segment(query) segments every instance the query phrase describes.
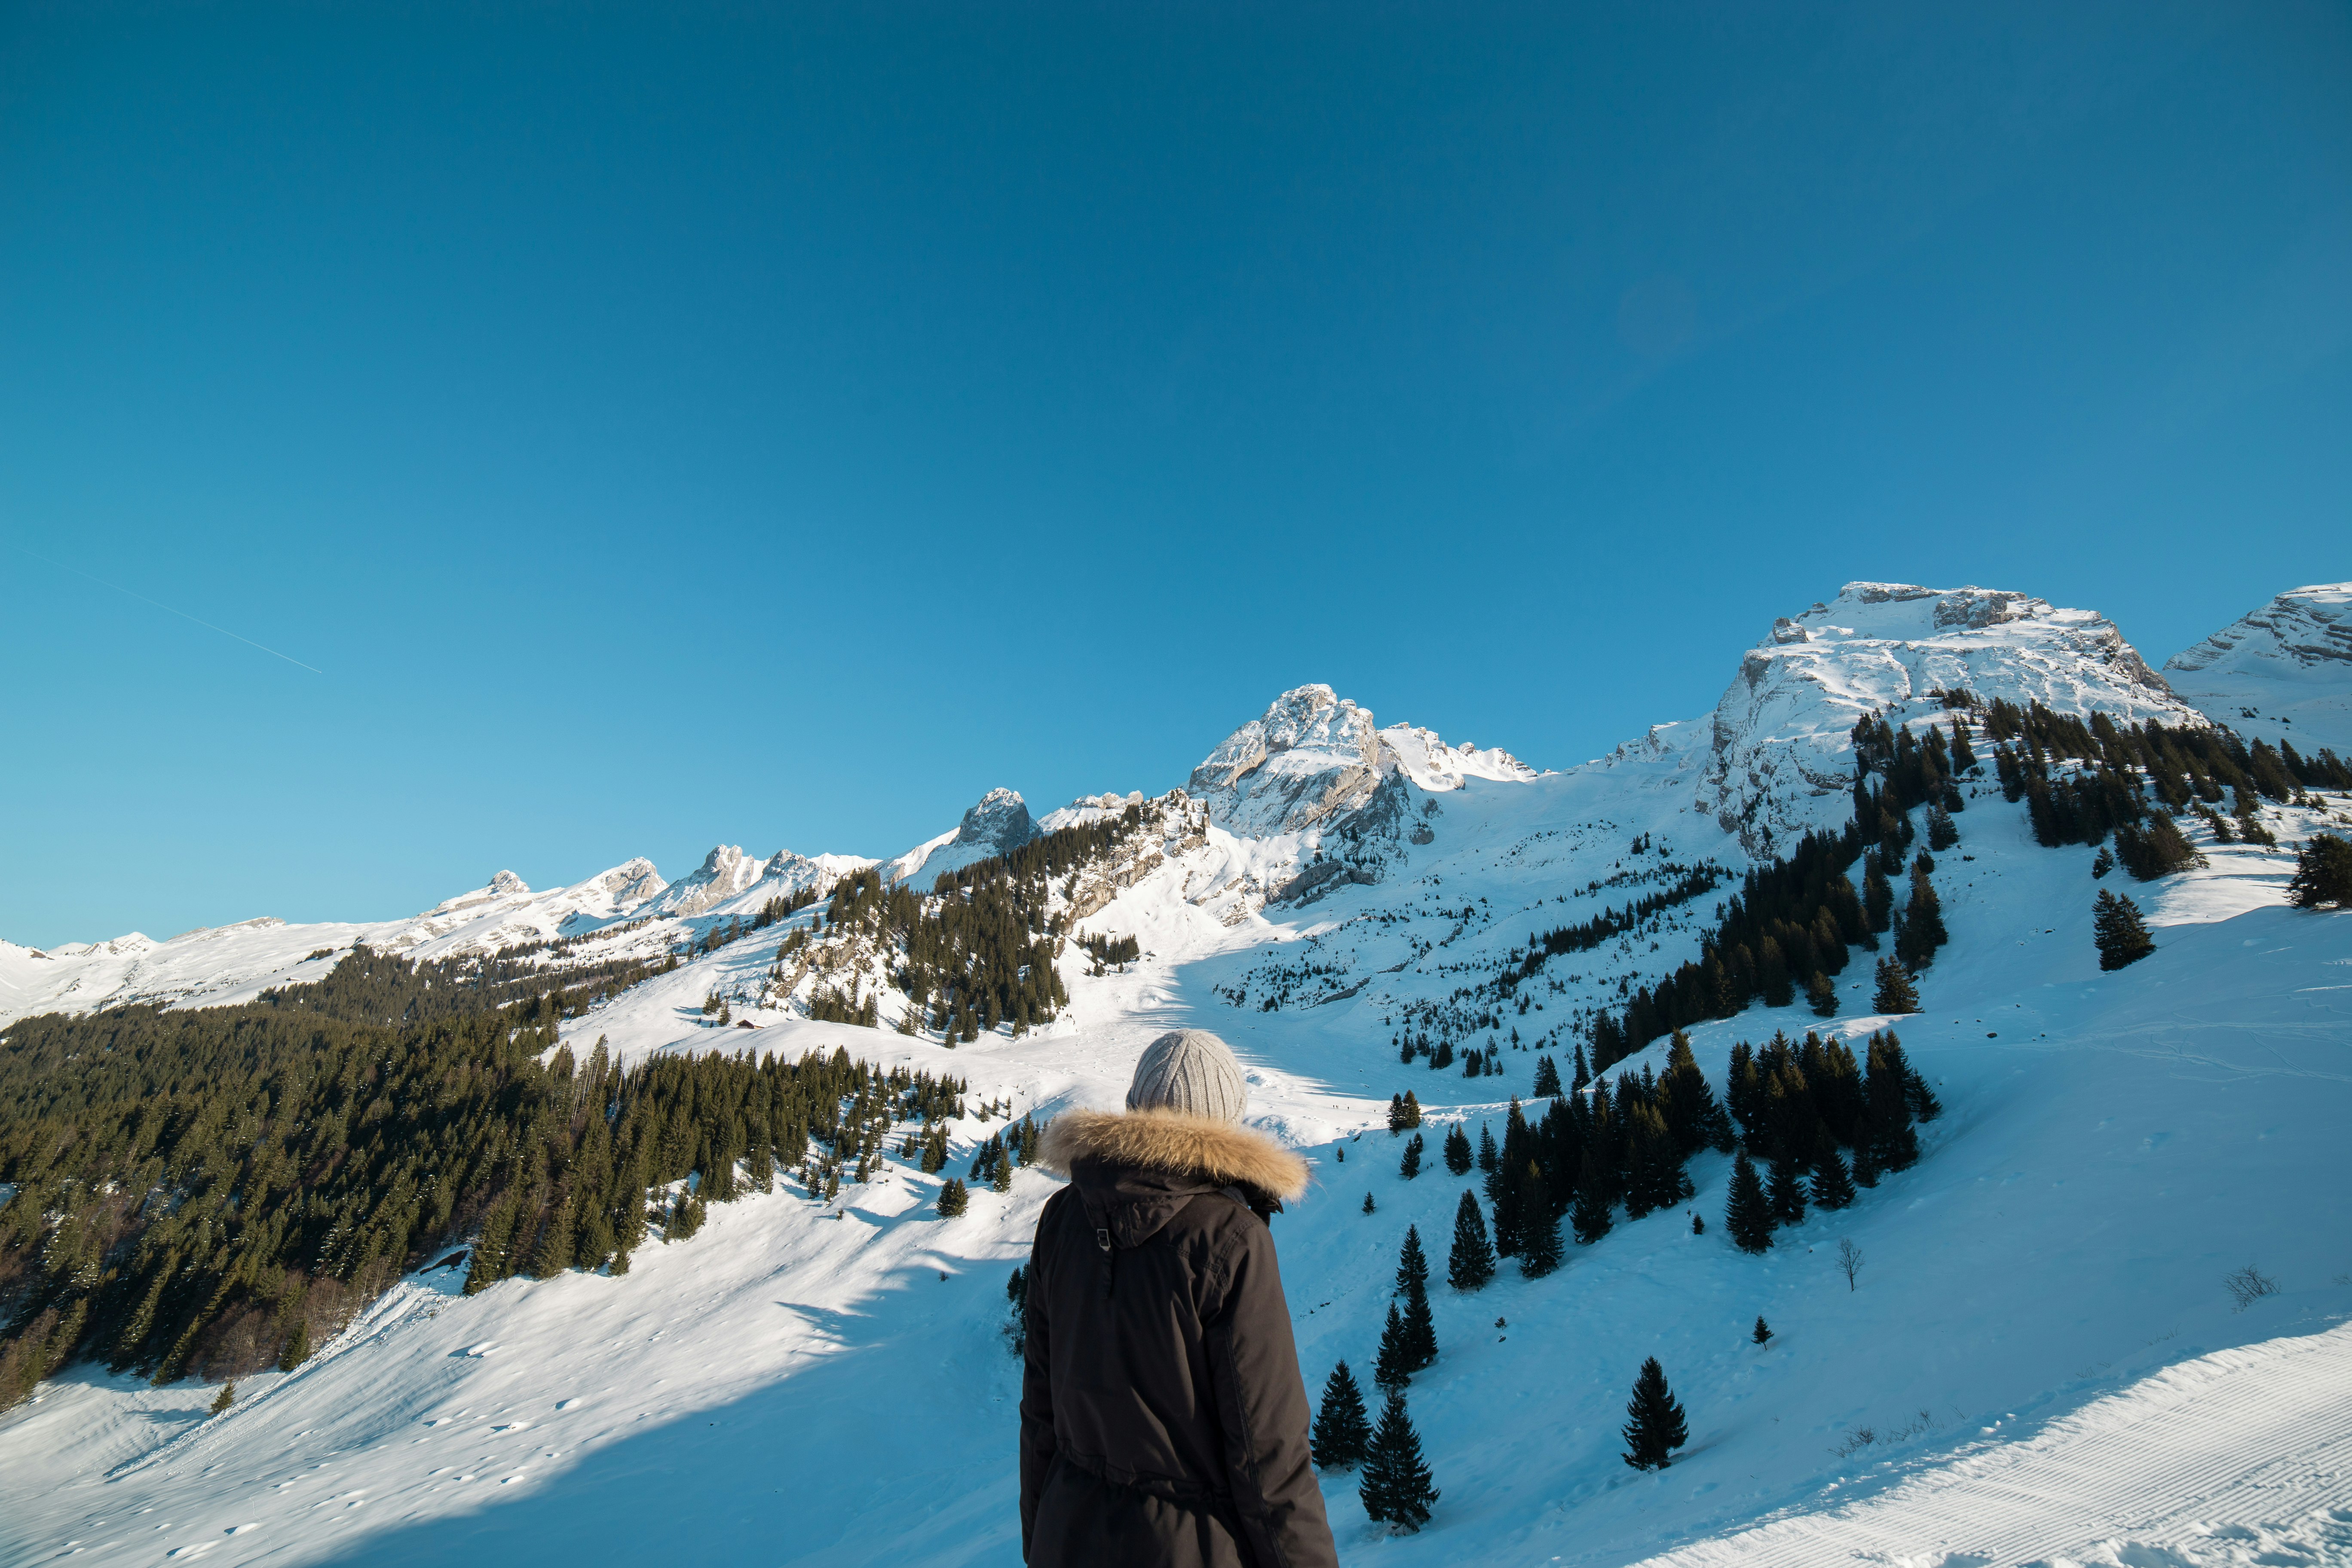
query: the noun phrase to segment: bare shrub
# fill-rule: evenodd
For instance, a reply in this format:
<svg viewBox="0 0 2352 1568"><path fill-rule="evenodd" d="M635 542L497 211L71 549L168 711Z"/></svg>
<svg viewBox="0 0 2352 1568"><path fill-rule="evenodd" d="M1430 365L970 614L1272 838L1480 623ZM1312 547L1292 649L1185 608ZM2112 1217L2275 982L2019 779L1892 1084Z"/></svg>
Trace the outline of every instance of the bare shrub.
<svg viewBox="0 0 2352 1568"><path fill-rule="evenodd" d="M2224 1276L2222 1283L2236 1302L2235 1310L2242 1311L2261 1299L2279 1293L2281 1288L2275 1279L2263 1274L2251 1263Z"/></svg>
<svg viewBox="0 0 2352 1568"><path fill-rule="evenodd" d="M1832 1451L1839 1458L1848 1458L1879 1441L1875 1428L1868 1426L1855 1426Z"/></svg>
<svg viewBox="0 0 2352 1568"><path fill-rule="evenodd" d="M1836 1256L1837 1266L1848 1280L1850 1293L1855 1289L1858 1272L1864 1259L1863 1250L1850 1238L1841 1238Z"/></svg>

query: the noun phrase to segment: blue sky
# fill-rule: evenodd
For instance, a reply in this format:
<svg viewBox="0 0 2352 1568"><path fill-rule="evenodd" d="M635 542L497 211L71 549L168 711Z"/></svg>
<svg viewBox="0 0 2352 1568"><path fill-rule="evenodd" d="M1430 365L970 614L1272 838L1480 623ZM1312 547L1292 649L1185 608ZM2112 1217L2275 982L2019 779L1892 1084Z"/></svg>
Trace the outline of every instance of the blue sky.
<svg viewBox="0 0 2352 1568"><path fill-rule="evenodd" d="M1087 790L1165 787L1279 689L1320 679L1375 710L1557 767L1709 705L1769 624L1857 577L2013 587L2107 613L2156 660L2293 584L2352 576L2352 20L2326 5L1847 6L251 5L0 9L0 553L10 765L0 772L0 935L41 944L247 918L390 918L512 868L541 886L646 853L675 877L712 844L896 853L1001 783L1044 808Z"/></svg>

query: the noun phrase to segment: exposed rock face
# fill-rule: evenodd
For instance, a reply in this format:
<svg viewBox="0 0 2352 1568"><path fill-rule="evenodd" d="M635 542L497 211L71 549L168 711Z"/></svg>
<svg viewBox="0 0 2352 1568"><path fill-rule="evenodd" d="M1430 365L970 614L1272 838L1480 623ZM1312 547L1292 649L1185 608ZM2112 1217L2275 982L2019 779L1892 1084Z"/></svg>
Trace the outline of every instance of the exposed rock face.
<svg viewBox="0 0 2352 1568"><path fill-rule="evenodd" d="M2175 689L2210 718L2252 738L2292 743L2307 754L2324 748L2352 757L2352 582L2305 586L2287 592L2167 661L2165 671Z"/></svg>
<svg viewBox="0 0 2352 1568"><path fill-rule="evenodd" d="M997 786L965 812L956 831L927 841L885 865L886 880L904 880L923 891L929 891L938 877L1017 848L1040 836L1021 795L1010 789ZM1068 815L1070 807L1053 815L1057 820Z"/></svg>
<svg viewBox="0 0 2352 1568"><path fill-rule="evenodd" d="M1425 791L1458 790L1470 778L1518 782L1533 778L1536 772L1505 752L1465 744L1450 748L1432 731L1402 724L1378 729L1370 711L1336 695L1330 687L1316 683L1286 692L1260 717L1234 731L1193 771L1186 786L1188 795L1206 803L1216 824L1243 837L1263 837L1307 828L1364 807L1387 775L1401 773Z"/></svg>
<svg viewBox="0 0 2352 1568"><path fill-rule="evenodd" d="M1255 838L1299 829L1362 804L1377 782L1381 752L1372 713L1338 697L1329 686L1314 683L1278 696L1262 718L1249 721L1228 736L1191 774L1186 794L1208 804L1213 822L1238 835Z"/></svg>
<svg viewBox="0 0 2352 1568"><path fill-rule="evenodd" d="M624 910L661 893L667 887L650 859L635 858L592 879L590 884L610 900L614 908Z"/></svg>
<svg viewBox="0 0 2352 1568"><path fill-rule="evenodd" d="M745 855L739 846L715 846L697 870L667 888L654 902L651 912L688 917L698 914L745 891L762 876L765 862Z"/></svg>
<svg viewBox="0 0 2352 1568"><path fill-rule="evenodd" d="M991 855L1008 853L1039 836L1022 795L1009 788L993 788L964 813L952 844L961 848L982 848Z"/></svg>
<svg viewBox="0 0 2352 1568"><path fill-rule="evenodd" d="M2101 709L2126 721L2158 717L2169 723L2202 721L2105 619L2089 611L2063 609L2024 594L1973 587L1942 590L1912 585L1854 582L1832 602L1777 621L1765 640L1748 653L1714 712L1700 799L1753 855L1780 854L1809 827L1826 825L1843 815L1852 781L1851 729L1861 714L1902 703L1927 704L1935 689L1964 688L1982 698L2039 702L2070 713Z"/></svg>

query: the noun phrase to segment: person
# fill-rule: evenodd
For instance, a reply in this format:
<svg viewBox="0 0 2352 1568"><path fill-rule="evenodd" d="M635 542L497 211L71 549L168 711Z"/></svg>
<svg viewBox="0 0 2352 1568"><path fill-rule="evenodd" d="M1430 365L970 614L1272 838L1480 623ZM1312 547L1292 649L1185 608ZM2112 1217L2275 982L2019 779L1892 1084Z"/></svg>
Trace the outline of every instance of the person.
<svg viewBox="0 0 2352 1568"><path fill-rule="evenodd" d="M1212 1033L1183 1029L1153 1041L1138 1064L1123 1113L1069 1110L1053 1119L1039 1141L1038 1164L1070 1180L1044 1207L1029 1263L1020 1458L1023 1558L1033 1568L1336 1568L1336 1550L1308 1447L1309 1412L1268 1220L1306 1189L1306 1161L1242 1122L1247 1087L1234 1053Z"/></svg>

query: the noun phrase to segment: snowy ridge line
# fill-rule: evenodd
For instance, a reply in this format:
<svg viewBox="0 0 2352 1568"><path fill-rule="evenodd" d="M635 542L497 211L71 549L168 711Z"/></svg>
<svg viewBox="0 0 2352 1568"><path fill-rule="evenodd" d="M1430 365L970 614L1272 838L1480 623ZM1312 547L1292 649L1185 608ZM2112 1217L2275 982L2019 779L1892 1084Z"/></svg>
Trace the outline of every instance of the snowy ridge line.
<svg viewBox="0 0 2352 1568"><path fill-rule="evenodd" d="M1642 1568L1809 1568L1841 1560L1980 1568L2024 1563L2057 1568L2078 1553L2102 1552L2091 1561L2147 1564L2346 1562L2346 1557L2219 1554L2258 1532L2294 1545L2326 1543L2318 1531L2342 1528L2336 1545L2352 1545L2352 1403L2341 1395L2352 1375L2352 1324L2308 1336L2274 1340L2185 1361L2052 1421L2030 1436L1978 1444L1920 1464L1878 1496L1828 1512L1790 1514L1755 1528L1644 1560ZM2113 1548L2193 1548L2210 1542L2215 1554L2120 1556ZM2131 1514L2085 1533L2082 1521L2097 1519L2117 1497L2131 1499Z"/></svg>

